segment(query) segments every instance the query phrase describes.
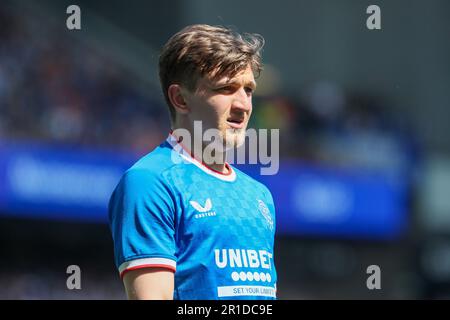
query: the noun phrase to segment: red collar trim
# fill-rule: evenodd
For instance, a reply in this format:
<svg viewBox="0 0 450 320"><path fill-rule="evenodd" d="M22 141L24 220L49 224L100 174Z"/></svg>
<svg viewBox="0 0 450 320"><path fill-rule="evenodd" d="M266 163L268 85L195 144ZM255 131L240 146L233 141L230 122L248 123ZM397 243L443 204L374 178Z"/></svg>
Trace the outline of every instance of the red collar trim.
<svg viewBox="0 0 450 320"><path fill-rule="evenodd" d="M223 173L212 168L202 161L198 160L191 151L187 149L175 135L173 135L173 131L171 130L169 133L169 135L173 137L177 144L179 144L185 152L189 154L191 157L193 159L203 166L207 169L214 172L215 173L225 176L230 176L233 172L233 170L230 165L226 162L225 165L228 171L227 173Z"/></svg>

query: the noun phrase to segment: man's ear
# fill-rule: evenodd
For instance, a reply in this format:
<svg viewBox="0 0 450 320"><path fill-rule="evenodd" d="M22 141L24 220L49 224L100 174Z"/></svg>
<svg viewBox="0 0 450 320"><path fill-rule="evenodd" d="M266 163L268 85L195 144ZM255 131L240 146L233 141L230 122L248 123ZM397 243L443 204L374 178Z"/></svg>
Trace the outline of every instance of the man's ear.
<svg viewBox="0 0 450 320"><path fill-rule="evenodd" d="M174 107L176 111L182 114L187 114L190 110L186 103L186 101L184 95L185 90L183 90L181 86L178 84L173 84L169 86L168 91L168 97L171 103Z"/></svg>

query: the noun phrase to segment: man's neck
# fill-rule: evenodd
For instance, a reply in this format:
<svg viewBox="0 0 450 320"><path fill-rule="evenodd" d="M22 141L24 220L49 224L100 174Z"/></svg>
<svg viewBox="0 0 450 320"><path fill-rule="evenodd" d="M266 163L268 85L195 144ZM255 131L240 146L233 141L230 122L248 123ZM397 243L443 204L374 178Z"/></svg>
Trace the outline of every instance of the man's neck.
<svg viewBox="0 0 450 320"><path fill-rule="evenodd" d="M230 174L230 168L226 164L226 150L222 153L213 153L211 157L209 150L204 150L209 146L202 141L201 137L195 137L191 130L185 129L189 132L191 137L190 141L184 139L176 134L175 129L172 129L172 135L176 138L177 142L181 144L184 149L190 153L193 158L215 171L219 172L223 174ZM201 139L198 141L193 141L196 139ZM208 148L211 149L211 147Z"/></svg>

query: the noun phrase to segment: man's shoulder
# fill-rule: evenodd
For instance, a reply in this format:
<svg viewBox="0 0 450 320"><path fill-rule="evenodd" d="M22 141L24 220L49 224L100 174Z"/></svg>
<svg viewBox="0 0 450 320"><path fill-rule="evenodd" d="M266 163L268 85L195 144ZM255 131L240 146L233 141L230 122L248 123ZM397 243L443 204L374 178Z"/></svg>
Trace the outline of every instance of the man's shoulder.
<svg viewBox="0 0 450 320"><path fill-rule="evenodd" d="M150 152L143 156L134 163L128 170L146 170L153 171L157 172L161 170L164 170L172 164L174 164L170 161L172 148L167 142L163 142L158 146Z"/></svg>
<svg viewBox="0 0 450 320"><path fill-rule="evenodd" d="M271 194L270 190L268 189L266 185L251 176L239 169L234 166L232 167L238 177L239 181L241 181L241 183L244 183L249 185L253 188L255 188L260 191L266 193Z"/></svg>
<svg viewBox="0 0 450 320"><path fill-rule="evenodd" d="M163 143L149 153L145 155L135 162L130 168L126 170L122 177L122 182L125 182L129 184L150 185L154 185L156 181L163 182L164 173L174 167L177 162L172 160L172 148L167 143Z"/></svg>

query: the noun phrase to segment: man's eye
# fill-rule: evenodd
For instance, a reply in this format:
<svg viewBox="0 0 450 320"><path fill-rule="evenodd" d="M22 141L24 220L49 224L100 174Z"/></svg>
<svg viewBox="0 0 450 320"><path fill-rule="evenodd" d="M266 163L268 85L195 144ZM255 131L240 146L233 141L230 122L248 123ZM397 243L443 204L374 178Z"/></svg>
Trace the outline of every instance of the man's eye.
<svg viewBox="0 0 450 320"><path fill-rule="evenodd" d="M218 89L218 91L225 92L231 92L235 89L233 87L229 86L224 86L226 87L222 87Z"/></svg>
<svg viewBox="0 0 450 320"><path fill-rule="evenodd" d="M250 94L252 94L254 90L252 89L254 88L249 87L245 87L245 91Z"/></svg>

